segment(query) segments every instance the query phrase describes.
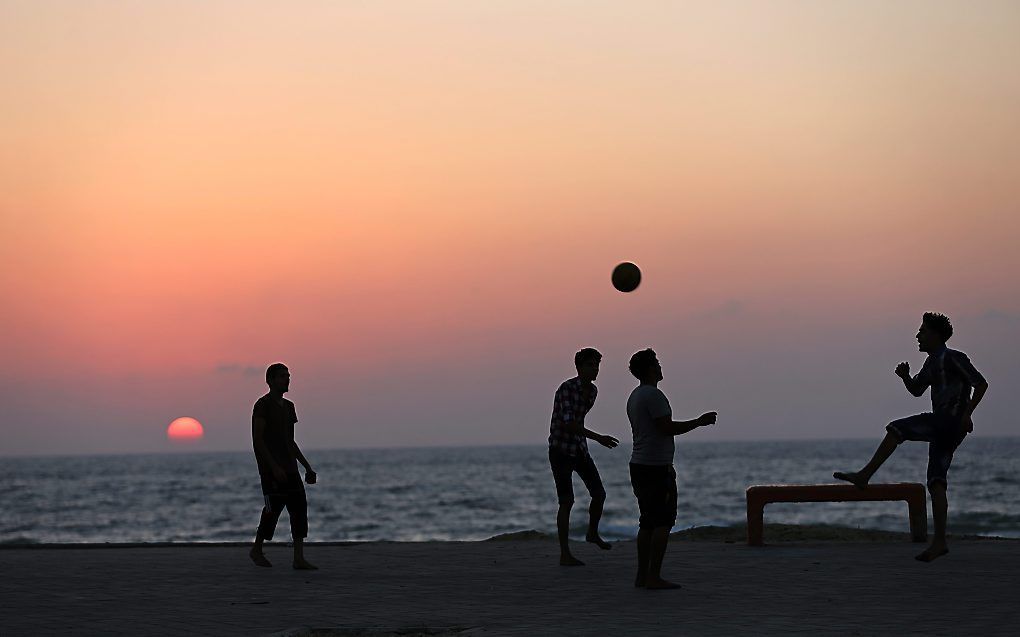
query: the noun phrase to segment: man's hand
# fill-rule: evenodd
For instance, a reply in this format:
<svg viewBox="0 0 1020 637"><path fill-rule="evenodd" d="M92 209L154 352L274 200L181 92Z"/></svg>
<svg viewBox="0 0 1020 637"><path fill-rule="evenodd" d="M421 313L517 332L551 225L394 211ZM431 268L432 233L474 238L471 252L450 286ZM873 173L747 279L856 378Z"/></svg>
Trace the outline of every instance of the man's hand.
<svg viewBox="0 0 1020 637"><path fill-rule="evenodd" d="M910 370L908 362L901 362L896 366L895 370L895 374L900 377L907 380L910 376Z"/></svg>
<svg viewBox="0 0 1020 637"><path fill-rule="evenodd" d="M966 415L961 418L960 423L960 429L962 433L969 433L973 432L973 423L971 415Z"/></svg>
<svg viewBox="0 0 1020 637"><path fill-rule="evenodd" d="M596 438L596 440L598 443L606 447L611 449L617 447L620 441L614 437L607 435L601 435Z"/></svg>
<svg viewBox="0 0 1020 637"><path fill-rule="evenodd" d="M698 426L706 426L711 425L716 423L717 417L717 412L712 411L701 415L698 419Z"/></svg>
<svg viewBox="0 0 1020 637"><path fill-rule="evenodd" d="M310 485L316 483L317 477L316 472L310 469L306 469L305 479L306 483Z"/></svg>
<svg viewBox="0 0 1020 637"><path fill-rule="evenodd" d="M274 479L278 484L282 485L286 483L288 479L286 472L278 465L273 465L272 472Z"/></svg>

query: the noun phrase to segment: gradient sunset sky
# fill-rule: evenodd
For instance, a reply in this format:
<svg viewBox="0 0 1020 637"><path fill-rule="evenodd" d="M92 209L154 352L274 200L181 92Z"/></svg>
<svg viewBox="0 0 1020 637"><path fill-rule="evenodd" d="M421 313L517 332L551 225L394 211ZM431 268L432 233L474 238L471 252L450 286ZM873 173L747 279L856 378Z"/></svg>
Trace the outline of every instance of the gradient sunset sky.
<svg viewBox="0 0 1020 637"><path fill-rule="evenodd" d="M630 440L624 400L635 383L625 368L631 352L650 346L659 352L676 418L716 409L720 423L692 440L881 437L886 421L931 407L907 394L891 371L901 359L921 367L914 337L923 310L945 311L958 329L950 345L967 352L992 385L975 418L977 435L1015 435L1020 370L1020 2L603 2L457 1L437 2L88 1L0 0L0 274L2 349L0 454L175 451L164 430L178 416L200 419L207 435L187 450L249 449L251 404L265 392L263 369L275 360L289 364L303 448L545 442L555 386L573 374L572 354L585 345L604 351L599 396L588 426ZM610 269L623 259L639 263L646 279L634 294L620 294L609 285Z"/></svg>

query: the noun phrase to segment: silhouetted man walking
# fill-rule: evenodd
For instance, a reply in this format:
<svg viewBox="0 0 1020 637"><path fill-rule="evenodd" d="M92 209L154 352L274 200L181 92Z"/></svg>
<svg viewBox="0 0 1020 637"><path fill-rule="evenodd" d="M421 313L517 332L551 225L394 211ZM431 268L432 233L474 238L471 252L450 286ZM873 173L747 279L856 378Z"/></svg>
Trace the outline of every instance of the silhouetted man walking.
<svg viewBox="0 0 1020 637"><path fill-rule="evenodd" d="M549 458L558 498L557 530L561 553L560 564L564 566L579 566L584 564L572 555L569 548L569 517L574 501L572 475L575 471L584 483L591 497L586 541L593 543L606 551L612 547L600 537L598 530L606 495L600 475L588 450L586 439L590 438L611 449L620 444L616 438L591 431L585 427L584 418L593 406L597 395L597 388L592 382L597 378L602 354L592 348L585 348L575 354L574 360L578 375L562 383L555 393L549 440Z"/></svg>
<svg viewBox="0 0 1020 637"><path fill-rule="evenodd" d="M307 484L316 483L316 475L300 450L294 438L294 425L297 421L295 405L282 396L289 391L290 374L288 368L281 363L275 363L266 370L266 380L270 391L255 403L252 418L252 438L265 503L254 542L249 554L254 564L264 567L272 566L263 553L263 541L272 539L283 507L288 510L293 541L293 568L301 570L313 570L318 568L304 559L303 542L307 534L307 501L297 462L305 467Z"/></svg>
<svg viewBox="0 0 1020 637"><path fill-rule="evenodd" d="M908 362L901 362L895 369L895 374L901 378L907 390L916 397L921 397L926 389L931 388L932 411L893 421L886 426L887 433L869 462L859 472L833 472L835 478L850 482L862 489L866 488L873 475L903 441L908 440L929 442L927 485L931 496L934 527L934 536L930 546L916 557L919 561L930 562L948 552L946 536L948 472L956 449L973 427L972 415L989 385L963 352L947 348L946 343L953 333L951 322L945 315L928 312L923 315L921 326L916 334L919 350L929 354L917 376L910 377Z"/></svg>
<svg viewBox="0 0 1020 637"><path fill-rule="evenodd" d="M634 354L629 361L629 370L640 382L628 398L627 411L633 434L633 449L630 464L631 483L640 509L639 530L637 542L639 564L634 586L650 589L672 589L681 586L661 578L661 568L671 529L675 524L677 512L677 491L676 474L673 466L675 446L674 437L716 422L716 412L708 412L691 421L673 421L671 408L667 398L657 386L663 378L661 366L653 349L645 349Z"/></svg>

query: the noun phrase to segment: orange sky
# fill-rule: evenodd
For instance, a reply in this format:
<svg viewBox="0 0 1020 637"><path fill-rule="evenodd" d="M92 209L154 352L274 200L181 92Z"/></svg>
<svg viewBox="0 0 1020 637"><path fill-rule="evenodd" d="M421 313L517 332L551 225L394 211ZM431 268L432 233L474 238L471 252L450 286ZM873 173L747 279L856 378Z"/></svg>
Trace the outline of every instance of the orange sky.
<svg viewBox="0 0 1020 637"><path fill-rule="evenodd" d="M279 358L294 367L294 398L311 416L304 433L312 446L542 442L551 394L580 345L605 349L601 425L623 434L618 404L631 383L623 371L628 353L650 344L660 350L668 374L663 388L695 409L719 409L718 438L871 435L882 421L923 405L900 398L888 370L903 357L921 363L911 341L920 311L935 308L949 313L959 325L958 345L998 375L1000 387L1020 379L1014 363L1020 318L1017 290L1020 186L1020 5L1010 2L539 3L535 2L298 3L236 2L4 2L0 10L0 229L7 240L2 251L4 401L16 417L1 425L11 453L159 449L167 422L180 415L198 416L215 448L244 448L248 405L264 390L256 370ZM643 266L646 284L623 297L607 286L611 266L627 258ZM1011 434L1013 421L992 391L986 408L989 432ZM816 412L837 412L872 394L876 405L815 430ZM760 395L778 357L791 366L789 380ZM380 405L370 387L394 391ZM807 401L804 414L787 414L797 400ZM850 366L845 378L823 371Z"/></svg>

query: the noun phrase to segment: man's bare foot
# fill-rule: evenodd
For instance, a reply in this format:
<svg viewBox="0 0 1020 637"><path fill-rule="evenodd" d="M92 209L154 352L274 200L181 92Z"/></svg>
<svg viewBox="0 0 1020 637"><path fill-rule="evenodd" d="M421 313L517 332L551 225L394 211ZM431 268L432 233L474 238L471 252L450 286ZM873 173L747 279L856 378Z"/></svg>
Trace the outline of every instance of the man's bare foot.
<svg viewBox="0 0 1020 637"><path fill-rule="evenodd" d="M561 553L559 564L562 566L584 566L584 562L580 560L569 554L563 555Z"/></svg>
<svg viewBox="0 0 1020 637"><path fill-rule="evenodd" d="M646 578L644 588L651 590L660 590L679 589L683 586L660 578L652 579Z"/></svg>
<svg viewBox="0 0 1020 637"><path fill-rule="evenodd" d="M915 557L916 560L924 562L931 562L941 556L945 555L949 552L947 547L944 545L931 545L924 551L916 556Z"/></svg>
<svg viewBox="0 0 1020 637"><path fill-rule="evenodd" d="M318 567L303 559L293 561L293 568L296 570L318 570Z"/></svg>
<svg viewBox="0 0 1020 637"><path fill-rule="evenodd" d="M634 584L635 588L644 588L646 580L646 574L643 572L639 572L636 577Z"/></svg>
<svg viewBox="0 0 1020 637"><path fill-rule="evenodd" d="M865 489L868 485L869 480L858 472L837 472L839 471L833 473L833 477L837 479L849 482L853 484L860 489Z"/></svg>
<svg viewBox="0 0 1020 637"><path fill-rule="evenodd" d="M264 567L272 567L272 565L261 551L257 551L253 549L249 552L249 557L257 566Z"/></svg>
<svg viewBox="0 0 1020 637"><path fill-rule="evenodd" d="M588 534L586 537L586 542L592 543L597 545L600 549L605 550L610 550L612 547L612 545L604 540L597 534Z"/></svg>

